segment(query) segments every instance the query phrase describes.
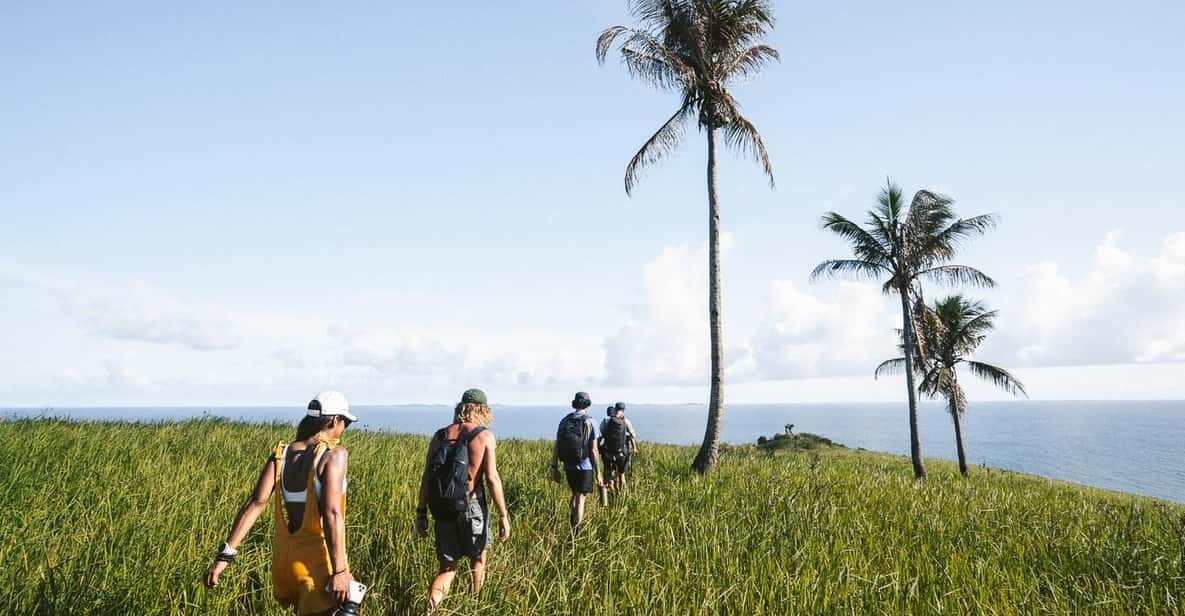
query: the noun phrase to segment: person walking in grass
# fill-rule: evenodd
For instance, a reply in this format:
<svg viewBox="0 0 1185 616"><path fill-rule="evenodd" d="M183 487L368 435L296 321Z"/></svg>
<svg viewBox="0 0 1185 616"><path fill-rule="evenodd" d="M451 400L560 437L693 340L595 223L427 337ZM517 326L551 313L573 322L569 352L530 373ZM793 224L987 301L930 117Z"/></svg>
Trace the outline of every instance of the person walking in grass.
<svg viewBox="0 0 1185 616"><path fill-rule="evenodd" d="M309 402L305 416L298 425L295 439L291 444L278 443L261 470L252 494L241 507L226 539L206 573L205 585L210 588L218 587L223 572L235 560L238 548L268 503L269 497L273 500L275 531L271 573L274 598L283 606L293 608L298 616L333 614L349 597L352 578L346 553L344 516L348 451L338 444L344 431L357 417L351 413L345 395L335 391L325 391Z"/></svg>
<svg viewBox="0 0 1185 616"><path fill-rule="evenodd" d="M586 392L577 392L571 404L573 411L565 416L559 424L551 462L551 473L553 481L560 482L559 462L563 461L565 475L571 492L570 509L570 523L573 529L577 529L583 518L585 497L593 491L594 485L599 486L603 485L600 473L600 465L594 421L586 412L591 405L591 399Z"/></svg>
<svg viewBox="0 0 1185 616"><path fill-rule="evenodd" d="M622 402L618 402L614 405L607 408L607 416L600 424L600 437L598 444L604 467L603 477L607 486L612 490L621 491L626 487L626 474L636 447L636 433L632 424L625 416L626 405Z"/></svg>
<svg viewBox="0 0 1185 616"><path fill-rule="evenodd" d="M416 514L416 532L423 538L428 532L430 510L434 521L435 548L439 569L429 588L429 611L433 612L448 593L455 576L459 560L463 557L469 558L474 593L479 592L484 584L489 515L486 497L488 490L499 516L499 540L503 542L510 537L510 521L496 460L496 437L488 428L493 419L485 392L479 389L466 390L455 408L452 423L438 430L430 441L420 485Z"/></svg>

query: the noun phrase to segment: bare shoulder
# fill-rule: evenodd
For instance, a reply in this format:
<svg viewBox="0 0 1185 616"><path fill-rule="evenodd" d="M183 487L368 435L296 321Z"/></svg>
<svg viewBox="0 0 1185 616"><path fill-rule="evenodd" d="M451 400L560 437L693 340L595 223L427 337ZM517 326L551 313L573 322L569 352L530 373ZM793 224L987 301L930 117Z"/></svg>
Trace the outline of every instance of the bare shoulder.
<svg viewBox="0 0 1185 616"><path fill-rule="evenodd" d="M492 446L496 444L496 437L493 431L487 428L479 433L474 439L474 440L483 447Z"/></svg>
<svg viewBox="0 0 1185 616"><path fill-rule="evenodd" d="M325 452L324 459L329 462L344 461L348 460L348 450L343 446L336 446Z"/></svg>

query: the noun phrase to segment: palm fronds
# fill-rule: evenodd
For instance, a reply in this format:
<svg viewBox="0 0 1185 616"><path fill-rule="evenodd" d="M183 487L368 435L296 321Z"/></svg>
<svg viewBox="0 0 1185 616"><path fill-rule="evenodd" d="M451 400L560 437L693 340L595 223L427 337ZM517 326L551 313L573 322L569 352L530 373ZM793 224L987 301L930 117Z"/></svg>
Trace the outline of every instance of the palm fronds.
<svg viewBox="0 0 1185 616"><path fill-rule="evenodd" d="M940 265L919 270L914 274L913 279L922 278L938 284L951 285L966 285L985 288L993 288L997 285L993 279L973 267L961 265Z"/></svg>
<svg viewBox="0 0 1185 616"><path fill-rule="evenodd" d="M900 357L887 360L878 365L874 372L874 378L878 378L883 374L898 374L904 371L906 362L904 357Z"/></svg>
<svg viewBox="0 0 1185 616"><path fill-rule="evenodd" d="M975 361L966 361L967 365L972 374L1015 396L1027 397L1027 392L1021 382L1009 372L993 365Z"/></svg>
<svg viewBox="0 0 1185 616"><path fill-rule="evenodd" d="M627 194L632 194L633 189L637 182L640 171L647 166L657 162L675 150L683 138L685 124L692 110L691 104L685 104L660 127L642 146L630 161L627 166L624 179L624 183Z"/></svg>
<svg viewBox="0 0 1185 616"><path fill-rule="evenodd" d="M758 161L773 188L774 184L773 167L763 139L752 122L743 116L739 105L727 89L730 84L757 76L766 65L781 60L775 49L761 42L773 24L771 0L634 0L629 8L641 27L613 26L603 31L597 39L595 50L597 61L603 64L614 47L618 49L622 64L630 75L660 89L678 91L681 97L680 108L638 151L627 166L625 177L626 192L631 195L641 169L670 153L682 140L685 120L694 115L700 128L707 130L722 129L725 146Z"/></svg>
<svg viewBox="0 0 1185 616"><path fill-rule="evenodd" d="M738 112L732 114L732 120L722 128L726 144L736 150L749 155L756 161L761 163L764 172L768 179L771 189L775 185L772 165L767 151L761 136L754 126Z"/></svg>
<svg viewBox="0 0 1185 616"><path fill-rule="evenodd" d="M827 277L838 277L842 275L850 275L875 279L887 272L881 264L875 262L847 259L828 260L821 263L810 273L811 280Z"/></svg>

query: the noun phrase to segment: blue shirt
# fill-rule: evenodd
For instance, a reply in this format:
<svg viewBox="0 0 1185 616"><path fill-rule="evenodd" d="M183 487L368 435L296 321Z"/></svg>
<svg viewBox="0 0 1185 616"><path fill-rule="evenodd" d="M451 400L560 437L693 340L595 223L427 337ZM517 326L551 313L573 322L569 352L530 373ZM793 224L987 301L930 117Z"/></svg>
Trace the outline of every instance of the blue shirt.
<svg viewBox="0 0 1185 616"><path fill-rule="evenodd" d="M565 416L561 421L557 427L557 440L560 432L569 417L574 416L583 417L588 427L589 437L585 451L592 451L596 441L596 429L594 420L585 412L574 412ZM592 463L589 457L585 457L578 464L564 463L564 468L569 471L576 470L594 470Z"/></svg>

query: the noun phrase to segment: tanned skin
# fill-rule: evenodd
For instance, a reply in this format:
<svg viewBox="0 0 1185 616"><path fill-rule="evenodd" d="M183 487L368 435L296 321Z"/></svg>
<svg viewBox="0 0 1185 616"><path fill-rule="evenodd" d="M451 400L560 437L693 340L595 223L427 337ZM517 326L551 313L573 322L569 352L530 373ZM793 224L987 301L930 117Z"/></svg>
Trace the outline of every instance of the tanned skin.
<svg viewBox="0 0 1185 616"><path fill-rule="evenodd" d="M348 452L345 447L337 446L323 454L315 471L323 486L320 507L322 514L322 525L333 571L339 572L331 578L332 594L339 603L347 599L352 576L345 566L346 558L344 513L342 509L342 489L348 466ZM275 486L276 461L274 454L269 456L261 470L254 489L237 514L226 540L231 548L237 549L267 505ZM299 485L302 490L307 485L308 469L312 461L312 454L320 440L334 441L340 438L348 423L342 417L334 417L326 428L308 439L291 443L287 455L285 484L289 486ZM218 586L220 576L229 563L216 560L208 569L205 578L205 585L210 588ZM298 528L304 514L305 503L286 503L285 510L290 531L294 522Z"/></svg>
<svg viewBox="0 0 1185 616"><path fill-rule="evenodd" d="M504 542L510 538L510 519L505 503L503 488L496 462L496 438L492 431L487 429L476 435L469 443L469 496L483 499L487 488L499 517L499 541ZM456 574L458 563L440 559L438 572L429 589L429 610L433 612L448 593ZM429 483L428 464L439 448L444 445L444 441L434 436L428 448L420 486L417 511L425 511L429 497ZM477 558L469 559L474 593L479 592L484 584L486 551L483 551ZM453 440L477 428L479 423L452 423L445 428L444 440ZM429 530L429 521L426 513L417 513L416 530L420 537L427 537Z"/></svg>

